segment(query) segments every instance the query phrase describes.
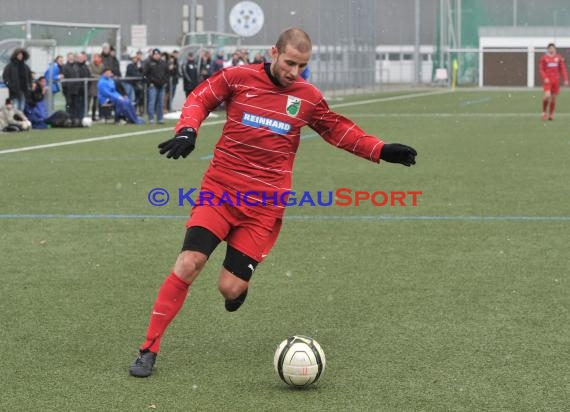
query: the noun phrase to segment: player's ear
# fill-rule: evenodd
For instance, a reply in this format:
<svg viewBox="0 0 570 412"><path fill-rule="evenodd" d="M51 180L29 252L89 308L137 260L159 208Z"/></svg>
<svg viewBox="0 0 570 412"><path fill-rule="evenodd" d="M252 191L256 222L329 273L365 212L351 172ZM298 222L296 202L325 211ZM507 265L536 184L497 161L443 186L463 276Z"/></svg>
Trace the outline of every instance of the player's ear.
<svg viewBox="0 0 570 412"><path fill-rule="evenodd" d="M276 47L277 46L272 46L270 52L271 57L273 61L277 61L278 51Z"/></svg>

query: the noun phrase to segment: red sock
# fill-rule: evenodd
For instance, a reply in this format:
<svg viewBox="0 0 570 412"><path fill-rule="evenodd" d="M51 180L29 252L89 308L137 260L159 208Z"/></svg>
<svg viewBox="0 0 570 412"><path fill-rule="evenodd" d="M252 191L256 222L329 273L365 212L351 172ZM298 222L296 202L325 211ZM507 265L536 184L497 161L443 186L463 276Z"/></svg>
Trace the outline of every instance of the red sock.
<svg viewBox="0 0 570 412"><path fill-rule="evenodd" d="M555 110L556 102L555 100L551 100L550 105L550 116L552 116L553 115Z"/></svg>
<svg viewBox="0 0 570 412"><path fill-rule="evenodd" d="M182 307L188 292L189 285L182 280L172 272L165 280L160 289L152 310L146 336L146 340L140 350L147 349L158 354L159 351L161 338L169 324L174 318Z"/></svg>

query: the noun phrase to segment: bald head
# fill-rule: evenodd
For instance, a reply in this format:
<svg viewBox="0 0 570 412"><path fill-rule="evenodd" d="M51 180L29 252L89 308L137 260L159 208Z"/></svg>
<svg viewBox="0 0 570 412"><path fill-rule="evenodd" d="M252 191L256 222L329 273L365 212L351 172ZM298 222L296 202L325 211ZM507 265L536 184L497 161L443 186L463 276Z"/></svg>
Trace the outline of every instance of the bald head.
<svg viewBox="0 0 570 412"><path fill-rule="evenodd" d="M287 45L302 53L311 52L312 46L312 42L308 34L303 30L299 28L289 28L281 33L278 39L275 47L279 53L284 53Z"/></svg>

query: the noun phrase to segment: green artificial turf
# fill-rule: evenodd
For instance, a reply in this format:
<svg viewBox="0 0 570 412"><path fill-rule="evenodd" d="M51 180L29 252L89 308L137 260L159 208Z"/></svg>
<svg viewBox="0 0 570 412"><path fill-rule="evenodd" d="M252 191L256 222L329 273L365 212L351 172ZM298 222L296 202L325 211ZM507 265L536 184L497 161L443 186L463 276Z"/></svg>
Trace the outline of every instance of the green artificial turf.
<svg viewBox="0 0 570 412"><path fill-rule="evenodd" d="M176 205L177 188L197 188L222 125L203 126L197 148L187 160L170 161L158 155L156 145L173 134L164 127L96 125L89 129L49 130L0 136L0 354L0 410L234 411L347 410L401 411L566 410L570 401L570 381L568 377L570 288L570 161L570 98L561 95L555 122L540 122L540 91L459 91L336 108L359 123L368 133L415 147L419 153L416 167L370 163L333 148L307 128L296 160L294 190L314 193L346 188L356 191L421 191L417 206L375 206L368 201L358 206L290 207L276 248L255 273L247 302L237 313L226 313L216 283L226 247L220 246L192 288L185 306L166 333L152 378L132 379L127 370L143 338L152 303L179 250L189 208ZM280 341L292 334L312 335L320 342L327 356L327 369L318 384L303 391L286 387L273 372L273 353ZM150 130L157 132L101 141L2 154L2 150ZM173 196L166 206L154 207L146 200L149 190L162 186Z"/></svg>

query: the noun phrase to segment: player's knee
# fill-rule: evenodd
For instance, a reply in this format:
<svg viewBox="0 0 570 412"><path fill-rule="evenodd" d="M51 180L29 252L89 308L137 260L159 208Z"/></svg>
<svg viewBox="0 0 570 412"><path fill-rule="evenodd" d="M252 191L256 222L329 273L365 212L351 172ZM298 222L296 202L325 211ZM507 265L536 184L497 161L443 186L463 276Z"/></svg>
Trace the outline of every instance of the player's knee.
<svg viewBox="0 0 570 412"><path fill-rule="evenodd" d="M193 281L196 276L200 273L207 261L207 256L199 252L189 251L183 251L179 255L174 268L175 273L181 278L186 281L189 282Z"/></svg>
<svg viewBox="0 0 570 412"><path fill-rule="evenodd" d="M219 291L225 299L231 300L235 299L241 295L248 287L248 283L236 278L237 281L232 281L225 279L220 279L218 286Z"/></svg>

